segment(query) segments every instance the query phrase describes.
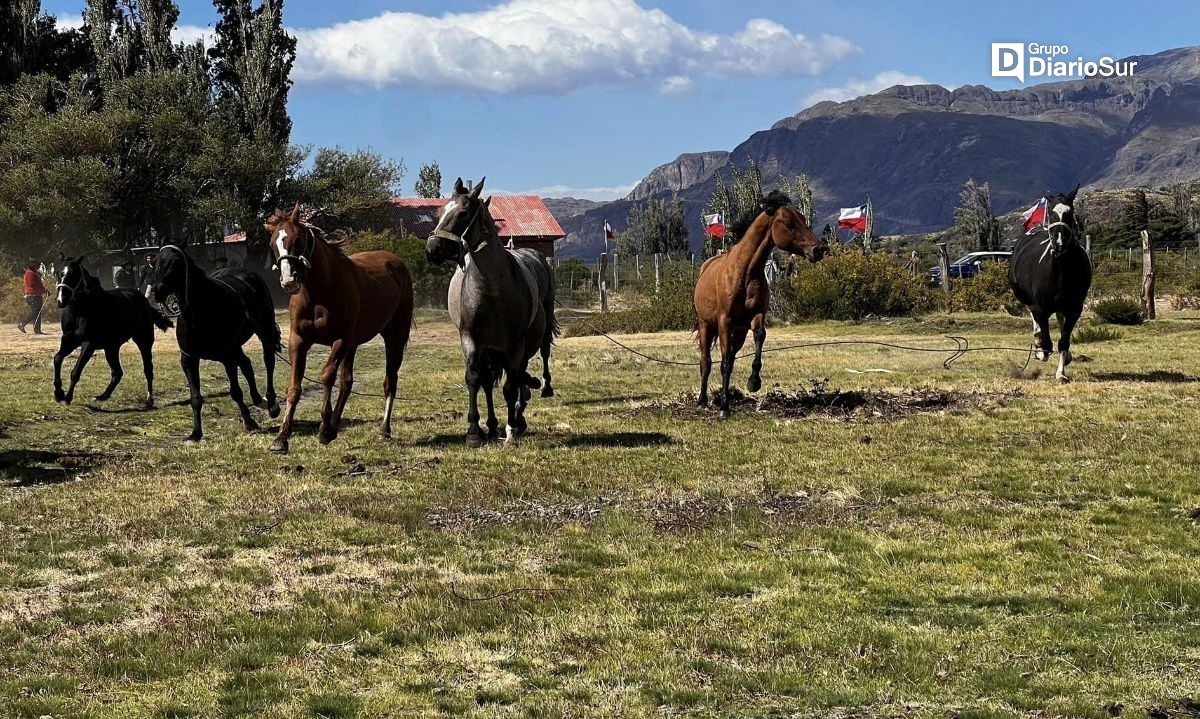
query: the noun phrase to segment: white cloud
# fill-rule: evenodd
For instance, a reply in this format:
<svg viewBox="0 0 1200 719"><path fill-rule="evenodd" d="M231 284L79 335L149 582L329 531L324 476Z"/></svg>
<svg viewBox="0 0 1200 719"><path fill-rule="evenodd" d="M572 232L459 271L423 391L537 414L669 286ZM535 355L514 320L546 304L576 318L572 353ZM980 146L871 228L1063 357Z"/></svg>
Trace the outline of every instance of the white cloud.
<svg viewBox="0 0 1200 719"><path fill-rule="evenodd" d="M919 75L914 75L896 71L885 71L868 80L852 81L841 86L822 88L807 95L802 102L807 107L822 101L829 100L840 102L875 93L896 85L911 85L930 84L928 80Z"/></svg>
<svg viewBox="0 0 1200 719"><path fill-rule="evenodd" d="M570 197L598 201L610 201L625 198L637 184L633 184L607 187L577 187L565 185L553 185L521 191L496 190L491 194L504 195L536 195L541 197L560 198Z"/></svg>
<svg viewBox="0 0 1200 719"><path fill-rule="evenodd" d="M562 94L589 86L641 81L663 81L675 88L692 76L732 77L818 75L839 60L860 52L849 40L832 36L806 37L768 19L753 19L731 36L690 29L660 10L643 8L634 0L510 0L481 11L430 16L404 12L386 12L372 18L342 23L323 28L295 30L299 43L295 77L299 82L350 82L380 87L395 85L501 94Z"/></svg>
<svg viewBox="0 0 1200 719"><path fill-rule="evenodd" d="M666 96L680 96L685 95L692 91L694 87L694 83L691 78L685 76L673 75L664 79L659 88L659 92Z"/></svg>

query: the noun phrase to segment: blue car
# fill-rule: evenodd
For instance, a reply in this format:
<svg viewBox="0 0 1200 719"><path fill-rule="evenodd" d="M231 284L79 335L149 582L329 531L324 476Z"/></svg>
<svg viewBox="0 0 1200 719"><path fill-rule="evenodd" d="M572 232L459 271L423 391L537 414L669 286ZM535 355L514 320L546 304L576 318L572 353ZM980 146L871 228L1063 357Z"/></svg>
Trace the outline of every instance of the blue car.
<svg viewBox="0 0 1200 719"><path fill-rule="evenodd" d="M952 279L965 279L973 277L979 272L986 263L999 262L1007 263L1012 256L1012 252L1004 251L984 251L969 253L952 262L949 267L949 274ZM934 286L941 286L941 267L935 266L929 269L929 275L930 283Z"/></svg>

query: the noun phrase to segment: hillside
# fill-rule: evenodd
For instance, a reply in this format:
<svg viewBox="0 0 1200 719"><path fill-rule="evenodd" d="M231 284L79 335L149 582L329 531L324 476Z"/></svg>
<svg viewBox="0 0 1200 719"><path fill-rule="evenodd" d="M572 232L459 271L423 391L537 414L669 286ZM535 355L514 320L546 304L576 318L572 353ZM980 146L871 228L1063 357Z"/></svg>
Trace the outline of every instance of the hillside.
<svg viewBox="0 0 1200 719"><path fill-rule="evenodd" d="M621 229L632 201L677 194L683 199L693 248L701 246L700 215L720 173L727 173L729 165L758 161L768 185L781 175L804 173L812 179L818 211L817 230L836 215L837 207L859 204L870 194L876 208L879 234L907 234L934 231L949 226L960 188L970 178L990 183L995 211L1004 214L1026 204L1046 190L1071 188L1078 182L1089 188L1155 187L1200 176L1200 46L1137 57L1138 73L1131 78L1050 83L1002 92L978 85L949 90L936 85L898 86L850 101L820 103L754 134L729 152L688 153L652 171L627 197L560 220L569 235L560 247L561 254L591 257L599 251L604 219Z"/></svg>

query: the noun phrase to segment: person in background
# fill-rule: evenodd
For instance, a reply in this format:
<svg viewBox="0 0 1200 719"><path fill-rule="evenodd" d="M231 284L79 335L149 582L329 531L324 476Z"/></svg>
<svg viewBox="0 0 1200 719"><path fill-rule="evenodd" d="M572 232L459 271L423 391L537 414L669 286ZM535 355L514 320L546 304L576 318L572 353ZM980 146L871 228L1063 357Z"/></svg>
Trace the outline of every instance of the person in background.
<svg viewBox="0 0 1200 719"><path fill-rule="evenodd" d="M115 274L115 284L118 289L134 289L137 285L137 278L135 277L134 264L132 260L126 260Z"/></svg>
<svg viewBox="0 0 1200 719"><path fill-rule="evenodd" d="M43 283L41 275L38 270L36 262L30 260L23 276L23 290L25 299L29 307L29 313L18 325L19 332L25 333L27 325L34 324L34 334L41 335L45 334L41 328L41 317L44 300L47 291Z"/></svg>
<svg viewBox="0 0 1200 719"><path fill-rule="evenodd" d="M137 287L142 290L147 299L152 299L152 287L154 280L154 254L148 253L145 256L145 262L139 269L137 277Z"/></svg>

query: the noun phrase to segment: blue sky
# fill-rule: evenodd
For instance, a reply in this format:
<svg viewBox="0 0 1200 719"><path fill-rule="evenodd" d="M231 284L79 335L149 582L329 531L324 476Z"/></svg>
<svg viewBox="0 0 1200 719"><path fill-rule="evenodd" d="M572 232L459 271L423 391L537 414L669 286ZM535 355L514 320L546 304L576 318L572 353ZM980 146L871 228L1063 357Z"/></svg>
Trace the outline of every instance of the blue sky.
<svg viewBox="0 0 1200 719"><path fill-rule="evenodd" d="M968 83L1016 88L1016 81L990 78L989 49L993 40L1069 44L1072 57L1125 56L1196 44L1200 5L1194 0L1125 2L1010 0L1004 2L864 0L664 0L348 1L287 0L284 21L299 34L301 49L290 109L296 143L371 147L408 165L403 194L410 194L418 165L437 159L446 178L488 176L489 189L607 199L623 193L652 168L685 152L728 148L821 97L846 98L899 82L923 80L954 88ZM208 0L179 0L186 33L212 25L216 17ZM43 0L44 10L63 16L78 16L81 0Z"/></svg>

